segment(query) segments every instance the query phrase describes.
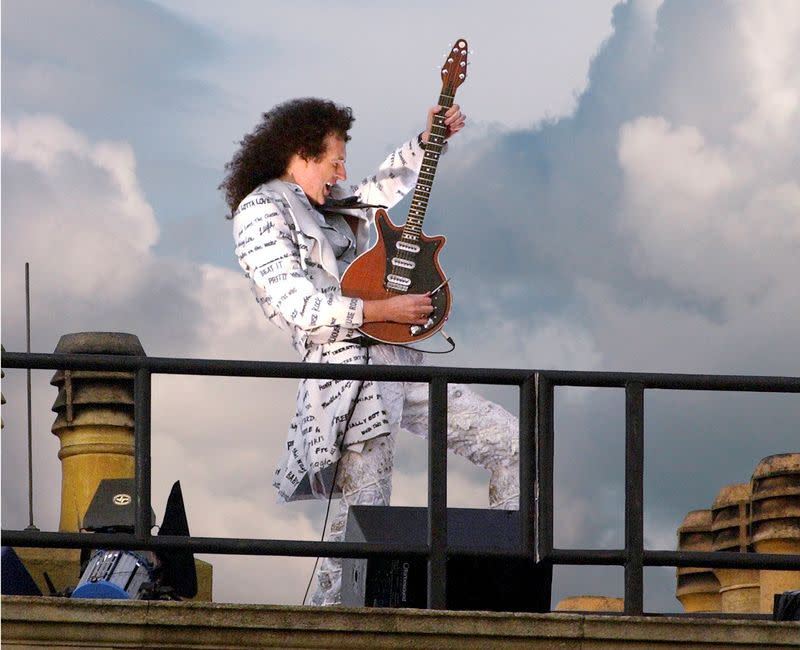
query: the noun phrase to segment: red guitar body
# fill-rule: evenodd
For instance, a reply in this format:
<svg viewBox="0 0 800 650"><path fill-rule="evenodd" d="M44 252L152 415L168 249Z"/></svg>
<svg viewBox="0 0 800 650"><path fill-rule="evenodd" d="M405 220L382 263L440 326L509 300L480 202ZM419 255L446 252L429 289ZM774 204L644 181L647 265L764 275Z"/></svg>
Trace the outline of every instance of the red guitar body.
<svg viewBox="0 0 800 650"><path fill-rule="evenodd" d="M415 242L420 250L416 253L398 250L397 244L402 241L403 229L392 222L385 210L378 209L374 218L378 237L375 245L357 258L346 270L341 280L342 295L369 300L385 299L405 293L427 293L439 287L446 279L438 260L439 253L445 242L445 236L430 237L421 233ZM364 324L359 330L364 334L380 342L396 344L405 344L426 339L442 328L449 313L451 302L449 284L445 284L432 297L434 309L425 327L391 322L374 322ZM405 292L387 288L387 279L392 274L392 260L398 257L411 258L414 268L408 270L410 285Z"/></svg>

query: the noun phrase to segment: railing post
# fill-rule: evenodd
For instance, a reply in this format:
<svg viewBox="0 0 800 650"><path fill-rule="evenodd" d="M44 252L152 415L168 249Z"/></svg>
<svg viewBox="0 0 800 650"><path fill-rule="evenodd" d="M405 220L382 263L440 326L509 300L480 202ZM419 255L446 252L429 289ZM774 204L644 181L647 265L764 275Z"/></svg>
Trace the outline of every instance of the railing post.
<svg viewBox="0 0 800 650"><path fill-rule="evenodd" d="M446 609L447 511L447 380L440 377L434 377L429 385L428 468L428 544L429 548L428 567L427 598L429 609Z"/></svg>
<svg viewBox="0 0 800 650"><path fill-rule="evenodd" d="M554 386L542 373L535 374L536 399L535 428L536 466L536 491L538 498L535 510L536 530L536 562L549 558L553 550L553 485L554 463Z"/></svg>
<svg viewBox="0 0 800 650"><path fill-rule="evenodd" d="M145 541L149 539L151 527L151 381L151 372L144 368L139 368L136 372L134 388L134 422L135 484L136 489L135 500L135 520L134 533L137 538Z"/></svg>
<svg viewBox="0 0 800 650"><path fill-rule="evenodd" d="M625 573L624 614L629 615L641 615L643 611L643 562L644 544L643 523L644 409L644 388L641 382L629 382L625 388L626 416L625 472L625 548L626 554Z"/></svg>
<svg viewBox="0 0 800 650"><path fill-rule="evenodd" d="M530 375L520 386L519 417L519 499L521 543L521 547L524 553L535 558L536 524L536 492L534 488L534 483L536 479L535 417L536 411L536 398L535 375Z"/></svg>

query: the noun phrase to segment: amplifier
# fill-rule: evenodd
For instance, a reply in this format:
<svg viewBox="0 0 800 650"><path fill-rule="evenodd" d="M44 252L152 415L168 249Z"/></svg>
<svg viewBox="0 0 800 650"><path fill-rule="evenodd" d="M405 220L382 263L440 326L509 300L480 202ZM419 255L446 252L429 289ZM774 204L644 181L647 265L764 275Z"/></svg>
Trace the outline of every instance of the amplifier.
<svg viewBox="0 0 800 650"><path fill-rule="evenodd" d="M1 591L3 595L19 595L42 596L41 591L24 565L17 555L13 548L6 546L2 546L1 551L1 577L2 587Z"/></svg>
<svg viewBox="0 0 800 650"><path fill-rule="evenodd" d="M800 621L800 590L788 591L779 594L774 594L773 620L778 621Z"/></svg>
<svg viewBox="0 0 800 650"><path fill-rule="evenodd" d="M534 612L550 612L552 566L537 565L533 560L459 554L455 552L449 556L447 563L447 610L462 610ZM344 558L342 562L342 605L361 607L427 607L427 562L424 558L398 557L372 559ZM427 540L427 510L423 508L376 506L352 506L349 511L345 536L345 541L378 543L399 542L424 545ZM485 548L515 549L519 547L520 520L518 511L448 508L448 545L479 550Z"/></svg>

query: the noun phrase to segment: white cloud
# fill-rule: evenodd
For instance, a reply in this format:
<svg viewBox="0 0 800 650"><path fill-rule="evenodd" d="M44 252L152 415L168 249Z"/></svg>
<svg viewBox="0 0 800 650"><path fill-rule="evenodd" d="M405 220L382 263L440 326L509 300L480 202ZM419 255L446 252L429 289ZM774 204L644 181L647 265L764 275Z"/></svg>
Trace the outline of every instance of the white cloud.
<svg viewBox="0 0 800 650"><path fill-rule="evenodd" d="M55 116L36 115L5 123L2 130L3 154L7 166L38 181L23 189L18 186L6 187L4 225L6 232L14 232L14 242L7 242L3 252L4 281L8 280L7 272L17 280L24 261L29 261L35 275L46 281L39 299L59 301L54 294L60 293L62 282L75 297L105 296L107 302L113 304L127 298L125 291L141 285L141 261L158 238L158 226L152 209L143 196L136 179L135 161L130 147L123 143L91 142Z"/></svg>
<svg viewBox="0 0 800 650"><path fill-rule="evenodd" d="M574 369L591 370L601 366L602 356L591 334L587 329L571 320L547 315L532 318L530 322L500 316L498 311L486 309L487 313L481 319L470 321L470 332L460 332L465 338L458 337L457 341L462 359L461 363L479 367L512 366L516 368L563 369Z"/></svg>
<svg viewBox="0 0 800 650"><path fill-rule="evenodd" d="M632 193L640 201L651 199L654 204L677 200L680 206L689 205L708 200L722 192L729 191L736 179L723 153L708 146L700 132L692 127L671 128L669 123L663 118L638 118L633 123L624 124L620 130L619 160L624 172L629 176ZM675 229L684 228L686 223L672 223ZM639 206L643 209L651 206L646 204Z"/></svg>
<svg viewBox="0 0 800 650"><path fill-rule="evenodd" d="M800 49L800 6L791 0L774 0L766 9L750 3L743 3L739 8L737 26L741 35L744 58L748 68L745 85L753 103L753 110L736 127L737 134L744 140L758 147L762 147L766 144L785 150L786 138L797 140L798 113L800 113L800 72L796 64Z"/></svg>
<svg viewBox="0 0 800 650"><path fill-rule="evenodd" d="M788 281L787 273L800 270L800 184L791 181L779 182L755 168L749 157L741 157L734 151L710 145L695 127L672 127L664 118L640 118L620 128L619 161L623 172L624 192L621 226L636 242L636 260L643 269L676 288L705 299L723 300L726 305L757 302L776 285Z"/></svg>

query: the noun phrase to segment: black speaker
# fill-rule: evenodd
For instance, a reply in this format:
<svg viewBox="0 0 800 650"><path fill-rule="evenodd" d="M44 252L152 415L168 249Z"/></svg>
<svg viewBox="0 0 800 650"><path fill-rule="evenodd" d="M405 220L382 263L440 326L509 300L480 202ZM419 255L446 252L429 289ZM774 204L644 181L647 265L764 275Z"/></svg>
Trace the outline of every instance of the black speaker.
<svg viewBox="0 0 800 650"><path fill-rule="evenodd" d="M793 590L774 595L773 621L800 621L800 590Z"/></svg>
<svg viewBox="0 0 800 650"><path fill-rule="evenodd" d="M2 546L1 562L2 584L2 595L26 595L41 596L42 593L25 567L13 549L7 546Z"/></svg>
<svg viewBox="0 0 800 650"><path fill-rule="evenodd" d="M102 479L99 484L84 517L82 528L89 531L102 532L125 532L130 533L134 532L135 516L135 506L134 502L135 490L135 478L117 478L115 479ZM151 508L151 526L156 521Z"/></svg>
<svg viewBox="0 0 800 650"><path fill-rule="evenodd" d="M447 609L455 610L550 612L552 566L537 565L533 560L497 557L480 557L454 553L447 560ZM427 560L407 557L369 559L344 558L342 562L342 605L363 607L404 607L425 608L427 604ZM425 545L427 538L427 510L423 508L375 506L352 506L349 511L345 535L345 541L378 543L399 542ZM479 549L483 548L518 549L520 536L520 520L518 511L470 509L448 509L448 545Z"/></svg>

